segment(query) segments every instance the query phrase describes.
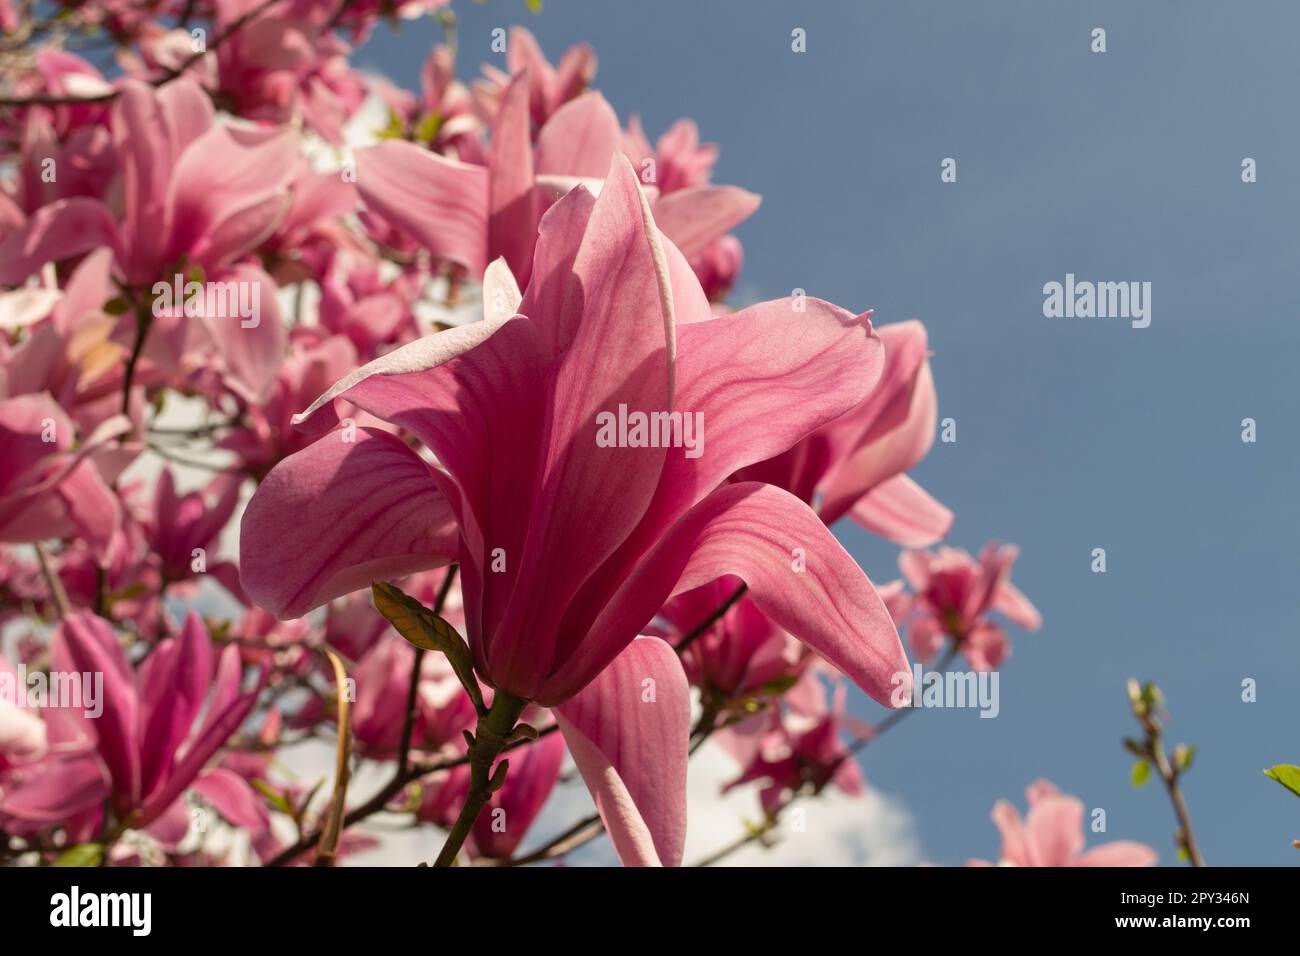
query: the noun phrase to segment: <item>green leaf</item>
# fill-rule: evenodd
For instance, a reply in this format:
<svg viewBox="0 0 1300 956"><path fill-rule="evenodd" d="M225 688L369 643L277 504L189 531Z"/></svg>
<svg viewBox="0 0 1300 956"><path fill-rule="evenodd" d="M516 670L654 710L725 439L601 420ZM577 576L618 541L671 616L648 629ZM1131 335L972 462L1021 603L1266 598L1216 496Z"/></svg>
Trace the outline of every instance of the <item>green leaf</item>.
<svg viewBox="0 0 1300 956"><path fill-rule="evenodd" d="M53 865L59 867L96 867L102 864L104 849L103 844L93 843L81 843L66 850L56 859Z"/></svg>
<svg viewBox="0 0 1300 956"><path fill-rule="evenodd" d="M1131 782L1136 787L1142 787L1148 782L1151 770L1150 763L1146 760L1141 760L1136 762L1133 766L1131 774Z"/></svg>
<svg viewBox="0 0 1300 956"><path fill-rule="evenodd" d="M131 310L131 305L125 297L120 296L116 296L105 302L102 308L105 313L109 315L122 315Z"/></svg>
<svg viewBox="0 0 1300 956"><path fill-rule="evenodd" d="M267 782L259 778L254 778L251 785L265 796L276 809L289 816L294 816L294 809L292 805L284 794L276 790Z"/></svg>
<svg viewBox="0 0 1300 956"><path fill-rule="evenodd" d="M420 648L442 652L448 659L479 713L485 712L481 691L474 675L472 655L466 643L452 625L388 582L374 582L371 587L376 608L408 642Z"/></svg>
<svg viewBox="0 0 1300 956"><path fill-rule="evenodd" d="M1293 765L1277 765L1264 771L1267 776L1274 780L1293 793L1300 797L1300 767Z"/></svg>

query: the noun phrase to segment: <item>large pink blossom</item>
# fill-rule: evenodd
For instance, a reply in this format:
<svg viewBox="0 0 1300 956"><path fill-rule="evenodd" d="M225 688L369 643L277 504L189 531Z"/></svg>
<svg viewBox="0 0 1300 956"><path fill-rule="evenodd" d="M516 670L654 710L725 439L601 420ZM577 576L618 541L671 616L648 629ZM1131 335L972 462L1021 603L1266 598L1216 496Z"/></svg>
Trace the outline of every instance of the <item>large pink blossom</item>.
<svg viewBox="0 0 1300 956"><path fill-rule="evenodd" d="M241 538L243 580L254 600L281 616L294 616L378 577L391 577L460 559L470 642L478 671L496 689L549 706L568 701L610 666L670 595L731 573L747 581L762 611L819 651L881 702L906 662L887 611L865 577L810 509L771 485L725 482L733 471L781 450L860 401L879 375L882 349L867 322L819 301L803 314L778 301L716 319L681 254L658 232L628 161L616 157L599 200L577 187L546 214L527 289L521 295L504 266L493 266L484 285L491 319L416 342L358 370L320 397L302 418L307 427L329 426L337 397L420 436L446 470L429 465L400 440L377 430L343 427L281 463L267 476L244 515ZM597 414L620 407L700 414L710 430L707 451L698 457L661 447L600 448ZM798 554L813 554L802 573L791 573ZM613 336L623 345L612 355L604 346ZM680 666L669 652L667 665L680 676Z"/></svg>

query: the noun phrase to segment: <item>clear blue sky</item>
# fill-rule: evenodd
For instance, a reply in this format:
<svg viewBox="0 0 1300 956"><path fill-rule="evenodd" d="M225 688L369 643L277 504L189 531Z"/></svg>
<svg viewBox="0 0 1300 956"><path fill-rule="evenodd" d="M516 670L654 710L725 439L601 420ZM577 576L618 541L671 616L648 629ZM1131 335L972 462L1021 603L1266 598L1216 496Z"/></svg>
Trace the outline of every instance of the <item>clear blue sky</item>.
<svg viewBox="0 0 1300 956"><path fill-rule="evenodd" d="M981 721L972 711L919 713L863 754L868 781L905 801L916 817L927 858L948 863L997 854L990 806L1042 775L1108 813L1110 838L1145 839L1172 863L1172 814L1161 789L1133 790L1119 739L1133 731L1123 692L1128 675L1157 680L1175 717L1169 734L1202 748L1185 788L1204 852L1211 864L1296 864L1300 803L1259 772L1275 762L1300 762L1300 569L1296 554L1300 336L1295 265L1300 248L1299 8L1293 2L887 3L669 2L547 2L539 17L514 0L486 4L459 3L462 75L491 60L489 30L522 21L553 59L575 40L591 41L601 58L597 83L623 119L638 111L652 137L686 114L723 150L716 178L764 194L759 214L738 230L748 257L740 291L746 299L778 297L797 287L888 322L918 317L929 327L942 416L957 419L958 443L937 445L915 475L958 515L950 541L973 550L994 537L1022 546L1016 580L1046 617L1038 635L1013 634L1015 652L1002 673L1000 718ZM1082 279L1151 281L1154 320L1140 331L1119 320L1044 319L1042 286L1070 272ZM412 88L437 28L427 21L372 39L357 59ZM895 550L846 525L835 529L875 580L896 577ZM808 53L790 53L790 29L807 29ZM1107 53L1089 52L1091 28L1107 29ZM1089 572L1092 548L1107 549L1108 573ZM1240 182L1242 157L1257 159L1259 182ZM958 182L939 182L942 158L958 160ZM1257 419L1258 443L1242 444L1240 420ZM1241 680L1258 681L1258 703L1240 702ZM853 709L872 719L880 710L859 694Z"/></svg>

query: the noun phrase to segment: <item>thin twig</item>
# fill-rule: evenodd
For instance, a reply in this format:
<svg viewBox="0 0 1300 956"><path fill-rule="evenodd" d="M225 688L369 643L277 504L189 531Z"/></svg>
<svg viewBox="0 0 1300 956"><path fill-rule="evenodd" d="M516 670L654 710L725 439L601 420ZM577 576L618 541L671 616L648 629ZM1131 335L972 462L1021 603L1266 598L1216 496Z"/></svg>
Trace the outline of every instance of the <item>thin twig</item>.
<svg viewBox="0 0 1300 956"><path fill-rule="evenodd" d="M410 766L410 748L415 723L418 716L418 690L425 649L417 646L411 671L406 702L406 712L399 745L398 775L404 775ZM434 614L440 614L455 578L458 565L452 564L448 569L436 598L434 609Z"/></svg>
<svg viewBox="0 0 1300 956"><path fill-rule="evenodd" d="M43 543L38 542L34 545L39 564L54 602L59 619L64 619L73 612L65 589L61 580L53 569L49 559L48 553Z"/></svg>
<svg viewBox="0 0 1300 956"><path fill-rule="evenodd" d="M154 86L161 86L175 79L201 60L207 53L215 51L250 21L259 17L280 0L265 0L261 4L247 11L235 20L205 48L195 51L177 66L167 69L161 77L152 82ZM92 104L111 101L121 94L120 87L88 96L42 95L16 97L10 96L0 96L0 106L48 106Z"/></svg>
<svg viewBox="0 0 1300 956"><path fill-rule="evenodd" d="M698 625L674 646L679 656L696 640L717 623L744 595L748 589L748 584L742 583L712 614Z"/></svg>
<svg viewBox="0 0 1300 956"><path fill-rule="evenodd" d="M761 842L765 846L770 845L766 837L776 828L781 813L803 797L818 795L831 778L842 761L849 759L903 720L914 708L909 706L895 710L874 724L868 732L860 735L847 745L846 753L823 774L824 779L810 786L803 786L768 814L762 823L748 828L747 832L692 865L698 867L705 867L713 865L752 843ZM960 642L953 641L933 670L945 673L960 650Z"/></svg>
<svg viewBox="0 0 1300 956"><path fill-rule="evenodd" d="M1125 741L1126 748L1155 767L1170 798L1179 827L1175 840L1193 867L1202 867L1206 865L1196 840L1187 803L1180 785L1181 775L1190 763L1190 750L1187 760L1179 760L1177 766L1168 759L1163 740L1164 728L1162 702L1163 698L1158 688L1152 682L1142 686L1135 679L1129 681L1128 688L1130 702L1134 715L1144 730L1145 738L1142 742Z"/></svg>

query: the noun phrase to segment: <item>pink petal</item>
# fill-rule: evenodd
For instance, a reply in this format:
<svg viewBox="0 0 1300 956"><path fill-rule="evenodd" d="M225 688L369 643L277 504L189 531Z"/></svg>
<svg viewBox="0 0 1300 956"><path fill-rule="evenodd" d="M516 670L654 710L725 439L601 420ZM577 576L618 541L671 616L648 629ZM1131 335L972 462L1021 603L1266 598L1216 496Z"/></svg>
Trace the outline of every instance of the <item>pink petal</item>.
<svg viewBox="0 0 1300 956"><path fill-rule="evenodd" d="M273 234L288 210L292 198L287 188L297 170L298 146L295 135L286 131L251 144L237 137L228 126L213 126L185 149L176 163L171 182L172 233L166 250L169 262L184 254L210 271L239 257Z"/></svg>
<svg viewBox="0 0 1300 956"><path fill-rule="evenodd" d="M1081 801L1073 797L1057 796L1041 800L1029 809L1026 822L1027 838L1032 845L1038 866L1068 866L1083 850L1084 807Z"/></svg>
<svg viewBox="0 0 1300 956"><path fill-rule="evenodd" d="M213 277L212 282L237 284L233 287L241 290L239 304L251 306L247 311L256 313L249 317L242 316L240 307L227 307L225 315L204 317L203 322L214 340L224 368L223 382L233 392L251 404L263 404L269 397L288 350L288 333L280 315L276 298L277 286L270 276L252 264L238 264Z"/></svg>
<svg viewBox="0 0 1300 956"><path fill-rule="evenodd" d="M1001 835L1002 840L1001 859L1018 866L1034 866L1038 865L1022 820L1017 810L1008 801L1000 800L995 803L991 816Z"/></svg>
<svg viewBox="0 0 1300 956"><path fill-rule="evenodd" d="M242 777L228 769L218 767L200 774L191 788L213 806L221 817L235 826L257 833L267 828L270 823L269 814L261 797Z"/></svg>
<svg viewBox="0 0 1300 956"><path fill-rule="evenodd" d="M578 314L565 314L565 298L573 282L572 274L574 262L596 199L585 187L578 186L569 190L547 210L540 220L530 280L525 289L519 311L536 324L547 347L546 355L554 355L567 348L576 331Z"/></svg>
<svg viewBox="0 0 1300 956"><path fill-rule="evenodd" d="M665 457L656 495L635 532L597 574L588 579L581 604L597 614L606 596L624 579L667 527L739 469L782 452L864 399L883 365L883 349L865 320L819 300L808 300L806 312L796 312L786 300L761 304L730 316L676 326L679 343L677 409L703 424L695 457L683 449L672 449ZM591 622L573 616L561 631L584 635Z"/></svg>
<svg viewBox="0 0 1300 956"><path fill-rule="evenodd" d="M531 32L524 28L516 26L511 28L507 45L506 64L510 75L517 76L526 72L531 81L530 106L532 118L540 125L552 105L547 101L547 94L555 79L554 71Z"/></svg>
<svg viewBox="0 0 1300 956"><path fill-rule="evenodd" d="M47 732L45 724L36 711L14 704L0 695L0 767L4 767L6 759L33 760L43 756L47 749ZM9 671L10 679L15 681L14 687L20 687L13 672ZM9 670L0 657L0 670Z"/></svg>
<svg viewBox="0 0 1300 956"><path fill-rule="evenodd" d="M178 747L188 736L204 702L212 675L212 656L211 641L205 626L195 611L189 610L179 636L161 642L145 660L139 671L141 718L142 791L147 794L158 785L174 763Z"/></svg>
<svg viewBox="0 0 1300 956"><path fill-rule="evenodd" d="M179 154L178 138L182 131L176 124L181 114L167 108L167 102L148 84L135 80L126 80L113 106L112 125L114 142L121 156L124 215L123 231L129 246L124 252L126 269L131 279L139 281L161 278L155 274L161 266L172 223L172 211L169 201L172 171ZM190 80L182 79L176 83L189 84Z"/></svg>
<svg viewBox="0 0 1300 956"><path fill-rule="evenodd" d="M657 638L638 637L584 690L554 711L575 762L592 794L618 855L625 865L681 865L686 833L686 778L690 724L689 686L673 649Z"/></svg>
<svg viewBox="0 0 1300 956"><path fill-rule="evenodd" d="M57 628L52 643L52 658L60 670L103 675L103 712L94 720L86 719L85 724L92 724L97 738L97 749L112 779L114 796L120 811L133 808L142 791L139 745L139 704L133 682L133 672L112 628L102 619L88 612L75 612L64 619Z"/></svg>
<svg viewBox="0 0 1300 956"><path fill-rule="evenodd" d="M58 200L42 207L34 213L30 220L0 240L0 285L18 285L48 262L65 260L100 246L117 247L119 242L115 224L106 207L97 200L81 197Z"/></svg>
<svg viewBox="0 0 1300 956"><path fill-rule="evenodd" d="M981 618L979 623L969 631L961 644L961 651L975 672L985 672L995 670L1011 655L1011 645L1004 631L999 627Z"/></svg>
<svg viewBox="0 0 1300 956"><path fill-rule="evenodd" d="M610 105L599 92L589 92L568 102L555 111L540 130L537 140L536 165L538 174L602 178L609 168L611 157L621 150L623 136L617 117Z"/></svg>
<svg viewBox="0 0 1300 956"><path fill-rule="evenodd" d="M589 85L596 72L597 61L593 50L587 43L577 43L568 49L557 64L551 90L552 98L552 109L555 104L562 103L576 96Z"/></svg>
<svg viewBox="0 0 1300 956"><path fill-rule="evenodd" d="M528 75L520 75L507 88L494 124L489 150L487 253L489 260L502 256L520 284L527 284L539 217L538 199L534 190L533 157L528 118Z"/></svg>
<svg viewBox="0 0 1300 956"><path fill-rule="evenodd" d="M702 413L708 439L697 459L675 451L666 461L663 484L679 487L679 494L693 504L735 471L783 452L823 425L834 420L863 400L878 378L885 363L885 351L867 320L818 299L805 300L806 311L796 312L789 299L761 303L725 317L679 326L676 407L687 413Z"/></svg>
<svg viewBox="0 0 1300 956"><path fill-rule="evenodd" d="M292 425L309 434L316 434L331 427L339 421L333 407L334 400L347 395L355 388L373 378L393 377L430 370L468 353L492 337L512 316L489 315L484 321L474 322L421 338L389 352L354 370L336 382L304 411L292 417Z"/></svg>
<svg viewBox="0 0 1300 956"><path fill-rule="evenodd" d="M1003 580L995 591L992 607L1004 615L1015 624L1027 630L1036 631L1042 626L1042 615L1023 593L1008 581Z"/></svg>
<svg viewBox="0 0 1300 956"><path fill-rule="evenodd" d="M914 655L924 663L933 661L946 644L946 636L940 623L933 616L925 615L917 618L911 623L908 634L909 644Z"/></svg>
<svg viewBox="0 0 1300 956"><path fill-rule="evenodd" d="M488 171L483 167L464 164L438 156L409 142L392 140L357 154L357 188L364 201L377 215L404 231L436 258L453 261L466 267L474 277L481 275L487 264L488 232Z"/></svg>
<svg viewBox="0 0 1300 956"><path fill-rule="evenodd" d="M932 497L906 474L899 474L879 484L856 503L850 512L851 517L867 530L903 547L920 548L929 546L943 539L951 527L953 513Z"/></svg>
<svg viewBox="0 0 1300 956"><path fill-rule="evenodd" d="M654 215L659 227L687 258L698 255L713 241L726 234L756 211L761 202L761 197L734 186L699 185L685 188L660 197L654 205Z"/></svg>
<svg viewBox="0 0 1300 956"><path fill-rule="evenodd" d="M108 797L108 788L102 769L92 755L71 758L49 757L45 761L22 768L20 783L11 783L0 792L0 813L27 821L45 824L67 823L75 814L82 813L103 802Z"/></svg>
<svg viewBox="0 0 1300 956"><path fill-rule="evenodd" d="M435 481L434 470L399 439L378 429L355 428L355 441L346 440L351 432L347 427L327 435L278 464L265 478L247 507L241 523L241 579L245 590L257 604L281 618L295 618L339 595L368 585L372 580L393 578L446 564L455 552L455 530L450 510Z"/></svg>
<svg viewBox="0 0 1300 956"><path fill-rule="evenodd" d="M818 510L831 525L868 492L889 479L914 467L928 452L933 442L937 413L937 399L926 355L926 332L918 321L880 327L878 331L885 346L885 371L880 383L864 403L831 428L841 432L830 439L848 448L847 456L836 462L820 488L824 499Z"/></svg>
<svg viewBox="0 0 1300 956"><path fill-rule="evenodd" d="M1151 847L1144 844L1128 841L1113 841L1088 850L1075 860L1075 866L1100 867L1141 867L1154 866L1158 858L1157 854Z"/></svg>
<svg viewBox="0 0 1300 956"><path fill-rule="evenodd" d="M908 676L909 666L890 615L870 581L809 507L781 489L755 482L729 484L710 495L680 519L628 578L556 678L542 690L541 703L565 698L595 667L603 666L602 655L617 653L620 634L649 620L671 593L679 593L732 573L749 584L751 600L775 623L803 641L845 673L882 705L889 706L897 675Z"/></svg>
<svg viewBox="0 0 1300 956"><path fill-rule="evenodd" d="M82 460L57 487L57 493L62 500L68 516L77 534L89 544L98 557L105 557L121 521L121 508L117 495L108 487L93 461Z"/></svg>
<svg viewBox="0 0 1300 956"><path fill-rule="evenodd" d="M931 557L927 552L914 550L900 552L898 561L900 568L908 584L915 593L920 594L928 589L930 579L929 564Z"/></svg>

